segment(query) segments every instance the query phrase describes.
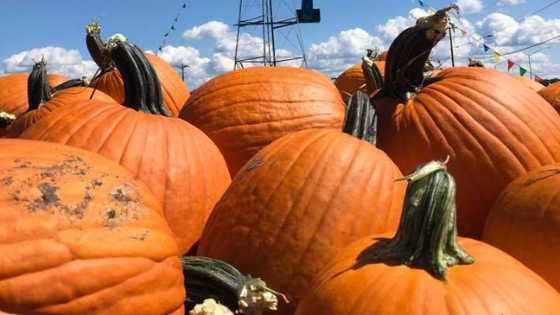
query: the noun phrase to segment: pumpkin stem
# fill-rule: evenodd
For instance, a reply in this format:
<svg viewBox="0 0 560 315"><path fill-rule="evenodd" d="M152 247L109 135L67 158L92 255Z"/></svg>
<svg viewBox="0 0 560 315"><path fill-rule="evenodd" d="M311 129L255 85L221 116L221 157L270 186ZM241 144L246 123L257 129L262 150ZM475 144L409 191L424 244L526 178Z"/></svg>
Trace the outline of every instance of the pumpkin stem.
<svg viewBox="0 0 560 315"><path fill-rule="evenodd" d="M366 83L366 87L368 95L370 95L376 91L382 88L383 84L383 77L378 67L375 62L377 56L376 51L368 50L368 54L362 58L362 69L364 77Z"/></svg>
<svg viewBox="0 0 560 315"><path fill-rule="evenodd" d="M15 115L0 110L0 127L4 127L12 124L16 117Z"/></svg>
<svg viewBox="0 0 560 315"><path fill-rule="evenodd" d="M469 264L475 261L457 242L456 211L455 199L456 185L454 179L446 170L445 162L433 161L417 166L412 174L399 180L408 180L408 186L399 227L394 238L384 243L379 243L379 246L371 256L366 258L368 262L394 262L422 268L428 271L438 278L447 281L447 269L458 264Z"/></svg>
<svg viewBox="0 0 560 315"><path fill-rule="evenodd" d="M52 99L51 88L48 83L46 64L45 58L43 58L34 64L31 72L28 78L27 90L29 107L28 106L27 112L37 109L42 106L47 102Z"/></svg>
<svg viewBox="0 0 560 315"><path fill-rule="evenodd" d="M88 77L83 77L80 79L71 79L60 84L53 88L55 92L63 90L68 88L75 87L85 87L89 86L90 82L87 78Z"/></svg>
<svg viewBox="0 0 560 315"><path fill-rule="evenodd" d="M122 76L125 93L125 100L123 105L133 109L147 113L171 117L164 105L161 87L158 77L153 67L146 56L140 48L132 44L120 33L109 38L107 45L108 57L112 60Z"/></svg>
<svg viewBox="0 0 560 315"><path fill-rule="evenodd" d="M237 269L223 261L216 259L206 257L194 256L184 256L180 258L183 268L184 282L187 293L187 297L185 301L185 306L187 310L191 309L197 304L203 303L204 300L211 298L224 305L231 310L239 310L235 313L250 315L261 315L266 310L276 310L278 300L276 295L280 295L287 301L285 296L267 287L265 282L260 279L241 274Z"/></svg>
<svg viewBox="0 0 560 315"><path fill-rule="evenodd" d="M107 45L103 41L100 34L101 30L101 26L95 21L93 21L86 26L86 45L89 52L91 56L94 61L103 72L112 67L111 60L107 55Z"/></svg>
<svg viewBox="0 0 560 315"><path fill-rule="evenodd" d="M346 112L343 124L342 131L359 139L365 140L374 145L376 144L377 118L376 106L372 103L371 103L368 95L358 90L348 99L347 104Z"/></svg>
<svg viewBox="0 0 560 315"><path fill-rule="evenodd" d="M448 17L447 12L451 10L459 11L457 5L452 5L437 11L434 15L423 17L417 20L416 25L407 29L398 35L391 45L388 52L385 68L385 78L382 90L376 96L380 97L389 94L400 98L406 101L410 99L424 83L424 68L432 49L445 36L448 22Z"/></svg>

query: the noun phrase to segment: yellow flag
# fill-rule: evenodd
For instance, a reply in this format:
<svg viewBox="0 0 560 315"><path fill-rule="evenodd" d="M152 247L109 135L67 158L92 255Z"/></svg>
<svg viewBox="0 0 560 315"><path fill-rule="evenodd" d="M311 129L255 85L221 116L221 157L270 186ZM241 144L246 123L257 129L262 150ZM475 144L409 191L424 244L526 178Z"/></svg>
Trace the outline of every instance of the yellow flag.
<svg viewBox="0 0 560 315"><path fill-rule="evenodd" d="M501 56L497 53L496 52L494 56L495 62L499 62L498 61L500 57Z"/></svg>
<svg viewBox="0 0 560 315"><path fill-rule="evenodd" d="M435 13L434 9L430 7L428 11L428 13L429 15L433 15Z"/></svg>

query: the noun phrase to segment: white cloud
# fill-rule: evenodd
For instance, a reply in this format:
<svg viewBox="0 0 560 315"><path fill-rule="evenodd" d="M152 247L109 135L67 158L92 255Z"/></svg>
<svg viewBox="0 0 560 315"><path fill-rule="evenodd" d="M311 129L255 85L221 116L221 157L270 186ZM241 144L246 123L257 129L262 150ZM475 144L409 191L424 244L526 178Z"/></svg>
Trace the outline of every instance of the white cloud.
<svg viewBox="0 0 560 315"><path fill-rule="evenodd" d="M225 35L230 32L229 26L222 22L216 21L212 21L185 31L182 35L182 39L186 41L191 40L200 40L206 38L219 38Z"/></svg>
<svg viewBox="0 0 560 315"><path fill-rule="evenodd" d="M512 46L525 46L542 42L555 36L560 35L560 19L556 19L546 20L538 16L530 16L518 24L511 16L499 13L492 13L482 20L476 23L477 30L484 35L492 35L489 41L496 45L501 46L509 45ZM560 42L560 40L552 41L553 42Z"/></svg>
<svg viewBox="0 0 560 315"><path fill-rule="evenodd" d="M500 7L510 6L515 5L521 4L525 2L525 0L500 0L497 5Z"/></svg>
<svg viewBox="0 0 560 315"><path fill-rule="evenodd" d="M13 55L4 60L5 71L9 73L30 72L34 63L44 57L47 62L47 69L49 73L54 73L63 75L69 78L79 78L83 76L91 77L97 69L97 65L92 61L83 60L78 50L73 49L67 50L60 47L50 47L36 48L29 51L24 51Z"/></svg>
<svg viewBox="0 0 560 315"><path fill-rule="evenodd" d="M459 0L455 3L459 6L460 10L460 13L468 14L471 13L477 13L482 11L483 9L483 5L481 1L479 0Z"/></svg>

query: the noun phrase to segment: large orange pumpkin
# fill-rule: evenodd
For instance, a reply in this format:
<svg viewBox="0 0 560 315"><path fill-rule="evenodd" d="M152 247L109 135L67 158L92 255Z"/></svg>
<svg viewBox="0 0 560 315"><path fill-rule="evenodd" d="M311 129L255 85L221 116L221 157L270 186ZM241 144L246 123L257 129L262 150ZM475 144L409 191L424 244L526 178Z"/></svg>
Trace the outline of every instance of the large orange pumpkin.
<svg viewBox="0 0 560 315"><path fill-rule="evenodd" d="M190 124L178 118L165 116L167 112L162 102L161 90L153 69L141 50L129 43L115 39L115 48L109 52L120 72L125 74L126 107L118 104L92 100L79 102L71 106L64 106L57 109L26 130L20 137L27 139L40 140L67 144L99 153L124 166L147 184L159 202L163 205L165 216L177 239L181 253L185 253L197 241L208 216L214 205L231 181L224 159L217 147L203 132Z"/></svg>
<svg viewBox="0 0 560 315"><path fill-rule="evenodd" d="M373 100L377 107L378 128L376 145L390 156L405 174L423 161L439 159L448 155L452 156L448 167L460 183L458 187L458 202L459 234L480 239L489 209L500 193L511 181L529 170L560 160L560 118L548 104L532 90L506 75L490 69L474 67L443 68L435 77L425 78L422 70L431 49L445 33L445 13L433 15L434 23L421 22L400 34L391 45L386 63L384 84Z"/></svg>
<svg viewBox="0 0 560 315"><path fill-rule="evenodd" d="M182 110L179 117L195 125L207 134L219 147L227 162L230 172L234 176L247 161L261 149L276 139L293 132L306 129L323 128L340 130L344 116L344 104L337 89L328 77L314 70L286 67L263 67L247 68L222 74L212 79L194 91Z"/></svg>
<svg viewBox="0 0 560 315"><path fill-rule="evenodd" d="M7 131L9 125L18 117L27 111L29 105L27 96L28 90L28 83L29 73L19 73L17 74L10 74L0 77L0 137L2 137ZM66 78L60 75L47 74L47 79L51 87L58 85L58 82Z"/></svg>
<svg viewBox="0 0 560 315"><path fill-rule="evenodd" d="M455 182L442 163L432 162L419 167L417 172L409 177L409 184L399 227L397 233L375 235L358 240L345 248L321 270L297 307L296 315L352 315L356 314L383 315L405 314L412 315L507 314L545 314L550 315L557 314L560 309L560 294L535 273L507 254L487 244L471 239L457 238L455 204Z"/></svg>
<svg viewBox="0 0 560 315"><path fill-rule="evenodd" d="M538 91L538 94L542 97L549 103L551 104L556 111L560 113L560 82L556 82L556 83L551 84L544 88Z"/></svg>
<svg viewBox="0 0 560 315"><path fill-rule="evenodd" d="M182 314L182 306L185 294L177 247L172 234L162 215L162 209L147 187L121 166L99 155L59 144L11 139L0 139L0 246L4 253L0 259L0 310L10 313L36 315L66 315L85 314L98 315L129 314L139 315Z"/></svg>
<svg viewBox="0 0 560 315"><path fill-rule="evenodd" d="M54 96L51 92L51 85L47 81L46 63L40 61L35 64L33 69L28 78L28 93L27 97L29 105L27 111L18 117L10 126L5 136L11 138L16 138L20 136L22 132L57 108L68 104L72 104L78 101L92 99L109 102L115 102L110 96L100 91L96 91L92 88L86 87L71 87L55 91Z"/></svg>
<svg viewBox="0 0 560 315"><path fill-rule="evenodd" d="M366 142L335 130L316 129L300 131L278 139L255 155L239 172L212 212L202 235L197 254L220 259L230 263L244 273L265 280L270 287L288 296L293 303L279 305L279 314L293 314L295 303L304 292L319 269L345 245L365 235L396 229L406 184L393 182L402 175L391 160L380 150Z"/></svg>
<svg viewBox="0 0 560 315"><path fill-rule="evenodd" d="M537 92L544 88L544 87L545 86L540 83L527 77L522 76L518 75L510 75L510 77L524 84L528 87Z"/></svg>
<svg viewBox="0 0 560 315"><path fill-rule="evenodd" d="M117 103L123 104L125 100L125 92L123 79L118 69L114 68L108 60L105 44L100 37L100 27L97 23L93 22L85 29L87 30L86 41L88 49L93 59L101 69L102 73L91 81L90 86L104 92L114 98ZM156 55L150 54L145 54L156 71L163 94L163 103L172 116L176 116L189 97L189 92L188 88L174 68L168 63Z"/></svg>
<svg viewBox="0 0 560 315"><path fill-rule="evenodd" d="M506 187L492 208L486 223L482 240L505 251L539 274L560 292L560 274L557 269L560 264L560 190L560 164L550 164L526 173L515 180Z"/></svg>

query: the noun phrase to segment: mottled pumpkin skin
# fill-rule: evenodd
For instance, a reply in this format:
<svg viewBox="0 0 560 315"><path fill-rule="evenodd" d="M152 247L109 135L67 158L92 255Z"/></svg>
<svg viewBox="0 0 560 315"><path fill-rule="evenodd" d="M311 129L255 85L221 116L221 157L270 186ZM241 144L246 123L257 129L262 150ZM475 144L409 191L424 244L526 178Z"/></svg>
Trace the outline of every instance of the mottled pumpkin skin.
<svg viewBox="0 0 560 315"><path fill-rule="evenodd" d="M243 273L262 278L270 288L286 294L294 303L280 305L278 314L293 314L295 305L321 267L345 245L370 233L395 230L398 224L406 186L405 182L393 182L402 176L397 167L383 152L366 142L337 131L319 129L301 131L281 138L266 147L250 160L237 175L212 212L201 238L197 254L221 259L233 265Z"/></svg>
<svg viewBox="0 0 560 315"><path fill-rule="evenodd" d="M178 257L177 245L163 216L161 207L144 184L136 180L132 174L120 166L99 155L74 148L51 143L0 138L0 247L4 253L0 258L0 310L10 313L30 315L121 314L143 314L147 315L180 314L185 293L181 267Z"/></svg>
<svg viewBox="0 0 560 315"><path fill-rule="evenodd" d="M327 76L314 70L286 67L252 67L222 74L212 79L194 91L182 110L179 116L204 131L216 144L226 159L230 172L234 176L245 163L262 148L278 138L293 132L306 129L323 128L340 130L344 118L345 106L335 86Z"/></svg>
<svg viewBox="0 0 560 315"><path fill-rule="evenodd" d="M159 57L152 54L146 54L149 60L156 72L161 85L164 104L169 113L174 116L178 116L179 112L189 97L190 95L188 88L175 69L168 63ZM95 87L99 90L104 92L112 97L118 104L123 104L125 100L125 94L123 81L121 75L116 68L111 71L106 73L98 79L93 80L90 84L91 87Z"/></svg>
<svg viewBox="0 0 560 315"><path fill-rule="evenodd" d="M396 314L409 315L461 315L465 314L552 315L557 314L560 309L560 295L538 275L510 256L491 246L471 239L459 238L457 243L475 258L474 264L453 266L447 270L447 282L435 278L425 270L406 266L382 263L356 264L359 259L374 251L378 242L382 242L394 235L386 234L361 239L347 247L320 272L312 285L297 307L296 315L352 315L356 314L379 315L392 315Z"/></svg>
<svg viewBox="0 0 560 315"><path fill-rule="evenodd" d="M24 132L20 138L61 143L77 147L103 155L127 168L142 181L146 183L164 209L165 216L176 237L181 253L185 253L198 239L209 213L231 181L224 159L217 147L204 133L188 123L177 118L146 114L116 104L97 101L82 101L70 106L61 107L39 121Z"/></svg>
<svg viewBox="0 0 560 315"><path fill-rule="evenodd" d="M343 72L338 76L334 82L335 85L340 92L342 99L345 101L353 94L358 90L367 93L367 89L365 86L365 81L362 68L362 64L360 63L349 68ZM384 73L385 61L377 61L375 63L380 71L382 76Z"/></svg>
<svg viewBox="0 0 560 315"><path fill-rule="evenodd" d="M108 95L100 91L94 91L94 89L89 87L72 87L57 92L52 96L53 98L37 109L28 111L17 118L10 126L5 136L8 138L17 138L27 129L41 119L46 116L59 107L67 105L71 105L79 101L91 99L106 102L114 102L114 99Z"/></svg>
<svg viewBox="0 0 560 315"><path fill-rule="evenodd" d="M459 235L480 239L489 210L503 189L514 179L528 171L560 160L560 118L550 106L532 90L505 75L493 70L482 68L465 67L444 69L437 75L442 79L422 89L406 103L402 103L389 96L375 101L379 110L377 146L389 155L405 175L410 173L416 165L432 160L442 160L449 155L450 159L447 168L457 180L457 206Z"/></svg>
<svg viewBox="0 0 560 315"><path fill-rule="evenodd" d="M554 109L559 113L560 113L560 82L556 82L556 83L549 85L546 87L538 91L538 94L542 97L553 106Z"/></svg>
<svg viewBox="0 0 560 315"><path fill-rule="evenodd" d="M27 111L29 106L27 94L28 93L27 86L29 73L20 73L16 74L9 74L0 78L0 110L16 116L18 117ZM61 75L49 74L47 76L48 81L51 86L56 86L60 80L69 80ZM0 137L6 134L8 128L0 126Z"/></svg>
<svg viewBox="0 0 560 315"><path fill-rule="evenodd" d="M560 190L560 165L559 163L544 166L520 176L506 187L492 208L486 223L482 240L501 249L516 258L541 276L560 292L560 274L558 270L560 263Z"/></svg>

